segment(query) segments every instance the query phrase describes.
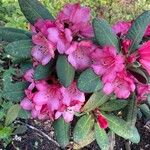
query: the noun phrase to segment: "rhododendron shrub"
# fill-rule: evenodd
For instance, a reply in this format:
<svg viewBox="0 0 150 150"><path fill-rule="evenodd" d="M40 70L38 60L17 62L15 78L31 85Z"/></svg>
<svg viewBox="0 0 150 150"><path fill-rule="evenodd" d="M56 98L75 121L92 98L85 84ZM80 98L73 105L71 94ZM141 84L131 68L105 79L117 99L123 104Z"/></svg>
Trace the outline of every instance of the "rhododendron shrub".
<svg viewBox="0 0 150 150"><path fill-rule="evenodd" d="M21 108L31 113L31 119L37 119L42 121L50 119L53 123L56 139L61 148L65 148L70 142L70 136L73 136L73 149L79 149L87 145L96 140L101 149L108 150L110 145L109 136L110 131L134 143L138 143L140 140L139 132L135 126L135 122L137 115L137 109L139 109L141 104L146 102L150 93L149 77L150 73L150 36L149 32L150 16L150 11L146 11L133 21L120 21L111 27L106 20L99 18L91 18L90 8L83 6L79 3L71 4L66 4L60 11L56 17L53 17L47 9L39 2L35 0L18 0L21 10L29 22L30 30L26 31L20 29L8 28L0 28L0 40L7 42L4 52L4 57L10 60L14 71L12 75L7 68L7 75L4 71L3 80L3 88L1 94L2 98L19 103ZM73 130L70 135L69 130ZM73 120L74 124L70 124Z"/></svg>

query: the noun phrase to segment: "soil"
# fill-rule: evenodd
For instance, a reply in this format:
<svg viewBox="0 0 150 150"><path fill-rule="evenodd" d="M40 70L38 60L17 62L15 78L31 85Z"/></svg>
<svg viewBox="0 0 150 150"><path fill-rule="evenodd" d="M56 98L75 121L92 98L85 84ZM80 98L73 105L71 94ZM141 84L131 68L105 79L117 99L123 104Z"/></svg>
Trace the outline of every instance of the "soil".
<svg viewBox="0 0 150 150"><path fill-rule="evenodd" d="M61 150L61 148L57 147L54 143L49 140L39 132L33 129L29 128L28 128L26 132L23 134L19 135L15 135L12 142L7 146L6 150ZM130 149L125 147L125 143L127 143L127 141L126 141L120 137L116 136L116 140L114 150L150 150L150 128L147 126L145 126L145 122L146 123L143 119L139 119L141 120L138 120L136 125L139 131L141 136L141 140L139 144L134 144L130 143ZM55 140L53 128L52 129L51 123L50 121L42 122L41 122L34 120L29 120L28 124L45 133L50 137ZM96 142L94 142L81 150L100 150ZM67 147L66 150L72 150L72 145L71 145ZM0 148L3 150L3 149L1 146Z"/></svg>

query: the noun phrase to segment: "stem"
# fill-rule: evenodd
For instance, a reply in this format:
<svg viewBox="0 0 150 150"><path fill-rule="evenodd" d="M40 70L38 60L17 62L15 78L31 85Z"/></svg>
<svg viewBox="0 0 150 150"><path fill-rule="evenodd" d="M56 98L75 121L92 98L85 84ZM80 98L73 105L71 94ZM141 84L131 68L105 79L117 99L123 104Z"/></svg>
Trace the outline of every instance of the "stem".
<svg viewBox="0 0 150 150"><path fill-rule="evenodd" d="M49 140L49 141L53 142L56 146L60 147L59 143L56 141L52 139L52 138L42 131L38 129L31 125L24 123L20 121L16 121L15 123L20 123L25 125L29 128L38 132L43 136Z"/></svg>

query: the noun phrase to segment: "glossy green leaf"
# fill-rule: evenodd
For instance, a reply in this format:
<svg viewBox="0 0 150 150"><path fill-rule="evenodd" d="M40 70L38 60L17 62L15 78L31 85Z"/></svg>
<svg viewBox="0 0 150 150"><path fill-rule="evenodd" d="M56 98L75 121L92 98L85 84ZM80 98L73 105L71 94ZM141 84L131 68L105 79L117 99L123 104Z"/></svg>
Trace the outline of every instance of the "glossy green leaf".
<svg viewBox="0 0 150 150"><path fill-rule="evenodd" d="M8 44L5 48L5 52L11 57L15 59L19 59L23 60L31 58L31 52L32 46L33 48L32 41L30 40L18 40L20 41L16 41Z"/></svg>
<svg viewBox="0 0 150 150"><path fill-rule="evenodd" d="M140 16L135 19L132 25L127 34L127 38L131 40L132 42L131 46L130 47L130 51L132 52L136 50L139 46L139 45L142 40L144 34L147 28L147 27L150 23L150 11L145 11L145 12L140 15Z"/></svg>
<svg viewBox="0 0 150 150"><path fill-rule="evenodd" d="M20 40L31 39L31 33L27 31L20 29L18 29L5 27L2 28L1 26L0 31L0 41L12 42Z"/></svg>
<svg viewBox="0 0 150 150"><path fill-rule="evenodd" d="M97 143L101 149L102 150L109 150L109 139L107 134L105 130L101 128L100 127L96 122L95 125L95 129L94 127L95 131L95 135Z"/></svg>
<svg viewBox="0 0 150 150"><path fill-rule="evenodd" d="M24 95L24 91L28 86L29 85L25 82L20 82L16 83L13 83L9 84L9 86L2 91L2 96L4 99L16 102L18 102L22 100L23 97L24 99L25 93Z"/></svg>
<svg viewBox="0 0 150 150"><path fill-rule="evenodd" d="M109 115L104 113L103 114L106 118L108 121L109 127L113 132L122 137L125 139L129 139L133 137L134 133L134 131L128 123L129 122L127 122L120 118L116 116L109 114Z"/></svg>
<svg viewBox="0 0 150 150"><path fill-rule="evenodd" d="M54 19L53 17L48 10L49 9L47 9L37 0L18 0L21 10L28 21L32 24L34 24L37 19Z"/></svg>
<svg viewBox="0 0 150 150"><path fill-rule="evenodd" d="M140 82L145 84L148 83L148 76L146 72L141 68L140 67L136 68L134 67L130 67L129 70L130 73Z"/></svg>
<svg viewBox="0 0 150 150"><path fill-rule="evenodd" d="M57 60L56 69L58 78L60 82L64 87L68 87L72 82L74 79L75 74L75 70L69 62L67 61L67 57L63 55L59 55L59 56Z"/></svg>
<svg viewBox="0 0 150 150"><path fill-rule="evenodd" d="M19 113L18 114L18 118L25 119L29 119L31 117L31 113L30 112L23 109L20 109Z"/></svg>
<svg viewBox="0 0 150 150"><path fill-rule="evenodd" d="M77 149L78 150L92 143L95 139L94 131L91 131L86 137L86 138L78 143L74 143L73 148L73 149Z"/></svg>
<svg viewBox="0 0 150 150"><path fill-rule="evenodd" d="M92 134L93 130L92 131L94 124L94 117L93 119L92 115L87 115L89 114L82 116L77 122L73 131L73 140L77 147L77 145L81 148L84 144L84 147L86 143L84 141L88 136L88 141L87 145L88 144L92 142L94 138Z"/></svg>
<svg viewBox="0 0 150 150"><path fill-rule="evenodd" d="M12 106L11 107L8 111L6 115L5 124L7 126L13 122L18 116L18 114L20 110L21 109L19 104L16 104Z"/></svg>
<svg viewBox="0 0 150 150"><path fill-rule="evenodd" d="M53 125L54 129L54 131L57 141L60 145L63 149L64 148L69 144L69 132L70 124L65 122L64 119L60 118L61 119L56 120Z"/></svg>
<svg viewBox="0 0 150 150"><path fill-rule="evenodd" d="M83 72L81 74L78 79L77 85L80 91L81 90L82 92L89 93L96 92L100 90L102 87L102 83L99 76L98 76L94 73L92 69L88 69Z"/></svg>
<svg viewBox="0 0 150 150"><path fill-rule="evenodd" d="M82 109L83 112L89 112L95 109L96 108L97 108L106 102L110 97L104 94L103 92L99 91L100 92L93 93L91 97L89 99L85 104Z"/></svg>
<svg viewBox="0 0 150 150"><path fill-rule="evenodd" d="M107 102L100 106L100 110L104 111L108 111L109 112L119 110L125 107L128 103L128 101L126 100L114 99L112 100L111 100Z"/></svg>
<svg viewBox="0 0 150 150"><path fill-rule="evenodd" d="M44 79L48 77L50 77L50 76L52 72L52 68L53 62L49 62L48 64L44 66L42 65L37 66L35 70L34 77L36 80Z"/></svg>
<svg viewBox="0 0 150 150"><path fill-rule="evenodd" d="M140 105L140 108L142 112L147 119L150 119L150 110L147 104L144 104Z"/></svg>
<svg viewBox="0 0 150 150"><path fill-rule="evenodd" d="M93 20L93 26L96 40L99 45L103 46L107 45L111 45L117 49L119 52L119 43L117 37L113 32L111 28L111 27L107 21L101 18L101 19L96 18L94 19Z"/></svg>

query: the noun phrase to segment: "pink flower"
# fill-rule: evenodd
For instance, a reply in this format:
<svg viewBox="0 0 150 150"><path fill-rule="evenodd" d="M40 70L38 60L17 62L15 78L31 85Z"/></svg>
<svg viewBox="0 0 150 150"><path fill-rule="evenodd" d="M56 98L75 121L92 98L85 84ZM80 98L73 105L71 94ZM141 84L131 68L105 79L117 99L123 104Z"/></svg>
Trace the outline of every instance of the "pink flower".
<svg viewBox="0 0 150 150"><path fill-rule="evenodd" d="M145 42L138 50L139 56L139 61L143 67L145 69L146 69L150 76L150 41L147 41L149 42Z"/></svg>
<svg viewBox="0 0 150 150"><path fill-rule="evenodd" d="M107 82L106 81L103 88L103 92L108 95L112 93L113 91L117 97L120 98L125 98L125 99L129 97L131 91L132 93L135 89L135 86L133 81L127 73L123 70L122 72L118 72L116 75L115 79L111 81Z"/></svg>
<svg viewBox="0 0 150 150"><path fill-rule="evenodd" d="M77 4L67 4L62 11L60 11L57 17L57 21L60 28L62 23L62 28L69 28L72 32L75 35L79 35L85 37L92 37L93 35L92 27L90 23L90 18L91 20L90 13L90 9L86 7L81 7L79 3L75 3Z"/></svg>
<svg viewBox="0 0 150 150"><path fill-rule="evenodd" d="M101 114L99 114L97 118L98 123L101 128L106 129L108 126L108 122L106 118Z"/></svg>
<svg viewBox="0 0 150 150"><path fill-rule="evenodd" d="M103 82L108 82L114 80L115 76L116 78L116 73L122 71L124 67L124 59L122 55L116 53L116 49L114 47L108 46L106 46L101 49L97 48L92 54L93 63L92 67L95 73L99 75L100 75L104 76L102 78Z"/></svg>
<svg viewBox="0 0 150 150"><path fill-rule="evenodd" d="M120 21L118 22L112 26L112 29L114 32L115 33L119 36L126 35L128 31L132 24L132 22L130 21L126 22L128 21Z"/></svg>
<svg viewBox="0 0 150 150"><path fill-rule="evenodd" d="M137 87L137 98L138 102L144 101L147 100L148 94L150 94L150 85L144 84L138 84Z"/></svg>
<svg viewBox="0 0 150 150"><path fill-rule="evenodd" d="M63 87L62 86L60 90L61 90L62 95L63 99L62 97L62 102L64 106L65 107L61 107L61 108L55 115L56 120L58 118L62 115L66 122L69 122L73 120L73 115L74 117L75 112L79 112L85 100L85 96L83 92L81 92L77 89L76 82L73 82L68 88Z"/></svg>
<svg viewBox="0 0 150 150"><path fill-rule="evenodd" d="M75 69L82 70L83 70L91 66L92 62L91 58L91 54L94 50L95 48L94 44L91 43L93 42L87 41L82 41L78 43L76 50L75 50L68 55L68 60L72 65Z"/></svg>
<svg viewBox="0 0 150 150"><path fill-rule="evenodd" d="M150 23L146 30L144 36L146 37L150 36Z"/></svg>
<svg viewBox="0 0 150 150"><path fill-rule="evenodd" d="M32 52L31 53L33 58L35 62L35 64L42 63L40 64L45 65L52 59L50 58L54 58L54 54L55 48L53 44L54 43L52 43L45 38L43 34L39 32L39 33L36 34L32 36L32 40L34 44L37 44L32 48Z"/></svg>
<svg viewBox="0 0 150 150"><path fill-rule="evenodd" d="M32 102L27 98L25 98L21 101L20 105L23 109L28 110L32 110L33 106Z"/></svg>
<svg viewBox="0 0 150 150"><path fill-rule="evenodd" d="M33 78L34 72L34 70L32 69L28 69L30 70L27 70L23 76L24 79L29 82L34 82L34 78L33 80L34 76Z"/></svg>

